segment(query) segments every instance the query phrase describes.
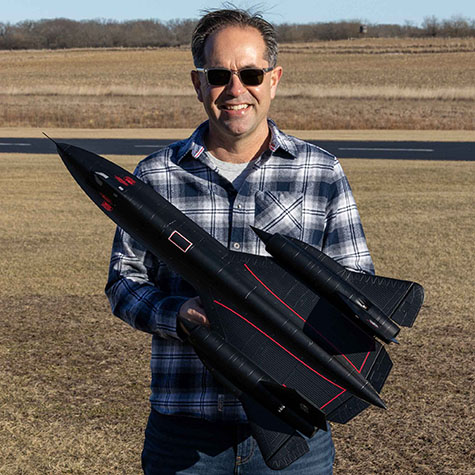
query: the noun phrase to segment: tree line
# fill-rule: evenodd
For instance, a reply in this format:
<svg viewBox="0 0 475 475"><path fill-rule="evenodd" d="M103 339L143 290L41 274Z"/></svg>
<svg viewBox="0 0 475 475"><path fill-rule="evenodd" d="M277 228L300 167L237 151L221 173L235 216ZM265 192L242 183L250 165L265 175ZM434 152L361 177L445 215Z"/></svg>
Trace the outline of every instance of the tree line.
<svg viewBox="0 0 475 475"><path fill-rule="evenodd" d="M164 22L157 20L137 20L121 22L109 20L88 20L78 21L62 18L33 21L24 21L13 24L0 22L0 49L54 49L108 47L162 47L188 45L191 39L191 35L196 23L194 19L175 20ZM462 17L455 17L449 20L439 20L434 17L427 17L419 27L409 23L404 25L392 24L363 24L359 20L321 23L297 24L280 24L276 26L280 43L305 42L324 40L336 40L361 37L475 37L475 20Z"/></svg>

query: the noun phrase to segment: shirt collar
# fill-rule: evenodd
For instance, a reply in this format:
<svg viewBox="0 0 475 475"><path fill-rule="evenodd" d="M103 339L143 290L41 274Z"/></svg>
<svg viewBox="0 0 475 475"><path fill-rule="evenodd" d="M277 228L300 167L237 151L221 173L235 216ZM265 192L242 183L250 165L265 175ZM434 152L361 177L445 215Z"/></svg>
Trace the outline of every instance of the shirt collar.
<svg viewBox="0 0 475 475"><path fill-rule="evenodd" d="M281 131L277 126L273 120L269 119L268 118L268 122L271 133L271 140L269 146L270 151L273 153L280 149L287 153L283 154L290 158L296 158L298 154L297 146L290 136Z"/></svg>
<svg viewBox="0 0 475 475"><path fill-rule="evenodd" d="M178 151L177 158L178 163L186 156L189 154L195 159L199 158L206 149L204 141L204 137L209 125L209 121L205 121L197 128L189 138L183 142ZM279 129L273 120L268 119L268 123L271 134L271 138L269 146L269 150L273 153L277 152L280 149L287 153L283 154L290 158L295 158L298 154L296 145L290 136L287 135Z"/></svg>
<svg viewBox="0 0 475 475"><path fill-rule="evenodd" d="M204 141L204 135L208 128L208 121L205 121L199 126L187 140L185 140L178 150L177 157L178 164L183 158L189 154L196 159L205 151L206 147Z"/></svg>

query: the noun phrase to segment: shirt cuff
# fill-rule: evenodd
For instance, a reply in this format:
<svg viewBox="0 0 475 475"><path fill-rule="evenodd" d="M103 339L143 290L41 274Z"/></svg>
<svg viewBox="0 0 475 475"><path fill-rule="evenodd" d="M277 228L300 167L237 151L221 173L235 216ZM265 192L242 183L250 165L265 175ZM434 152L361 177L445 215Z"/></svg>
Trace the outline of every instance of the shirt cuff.
<svg viewBox="0 0 475 475"><path fill-rule="evenodd" d="M170 319L170 327L172 327L167 330L167 334L172 338L177 339L184 342L187 338L183 336L183 331L179 328L178 319L178 315L181 307L190 297L176 296L170 296L162 300L160 307L160 312L163 314L168 314Z"/></svg>

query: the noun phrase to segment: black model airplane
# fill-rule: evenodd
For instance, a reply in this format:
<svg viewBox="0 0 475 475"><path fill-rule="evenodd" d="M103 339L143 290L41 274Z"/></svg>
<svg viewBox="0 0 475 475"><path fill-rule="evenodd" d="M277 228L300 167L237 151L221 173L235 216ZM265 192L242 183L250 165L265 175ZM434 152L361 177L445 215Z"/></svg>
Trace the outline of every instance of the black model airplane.
<svg viewBox="0 0 475 475"><path fill-rule="evenodd" d="M345 424L370 404L385 408L379 394L392 366L391 360L380 342L394 342L400 326L412 326L423 302L423 288L416 283L348 271L316 248L293 238L254 229L272 257L265 257L230 251L145 183L119 166L93 153L71 145L55 142L62 160L79 185L104 213L194 287L202 301L210 326L183 321L189 334L188 338L199 356L215 377L240 399L267 465L274 469L284 468L309 450L302 434L310 438L317 429L327 430L327 420Z"/></svg>

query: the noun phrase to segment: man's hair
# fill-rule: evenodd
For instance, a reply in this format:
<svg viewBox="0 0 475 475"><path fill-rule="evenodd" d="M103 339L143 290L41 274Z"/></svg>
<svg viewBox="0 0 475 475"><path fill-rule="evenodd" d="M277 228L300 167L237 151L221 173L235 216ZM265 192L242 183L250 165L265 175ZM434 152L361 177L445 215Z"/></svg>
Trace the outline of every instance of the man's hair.
<svg viewBox="0 0 475 475"><path fill-rule="evenodd" d="M209 36L223 28L230 26L247 27L251 27L257 29L261 34L266 46L266 59L270 67L275 67L277 62L278 48L275 29L270 23L263 19L260 14L252 14L246 10L238 9L222 9L209 12L200 19L193 33L191 46L194 63L196 67L204 67L206 59L205 56L205 43Z"/></svg>

